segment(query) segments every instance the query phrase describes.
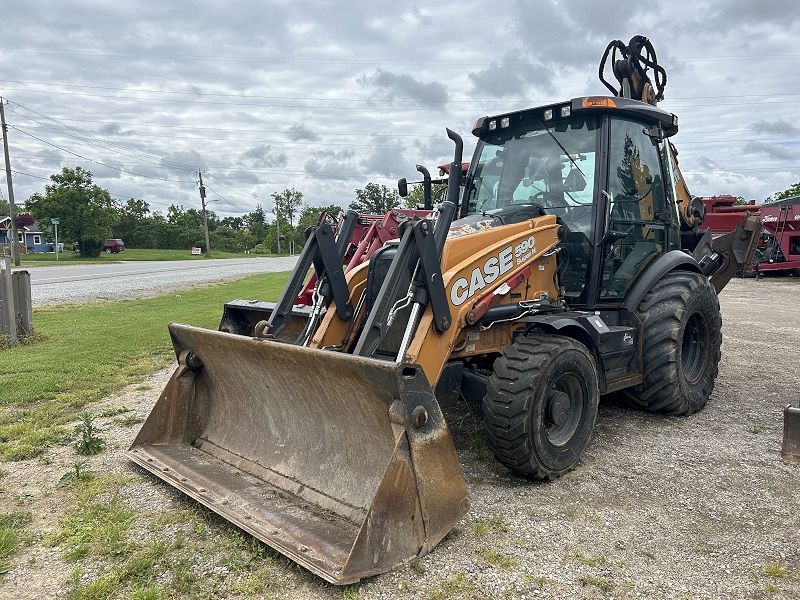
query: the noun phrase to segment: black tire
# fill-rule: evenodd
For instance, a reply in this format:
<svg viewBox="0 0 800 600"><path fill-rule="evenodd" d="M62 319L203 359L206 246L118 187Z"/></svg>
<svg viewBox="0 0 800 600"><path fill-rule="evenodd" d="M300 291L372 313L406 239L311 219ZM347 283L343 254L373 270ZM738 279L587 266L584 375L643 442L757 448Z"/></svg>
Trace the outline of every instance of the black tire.
<svg viewBox="0 0 800 600"><path fill-rule="evenodd" d="M690 415L704 407L713 389L721 353L721 317L719 303L715 290L707 278L699 273L678 271L665 274L645 296L636 311L644 326L643 345L643 365L644 379L642 383L622 392L627 401L638 408L670 415Z"/></svg>
<svg viewBox="0 0 800 600"><path fill-rule="evenodd" d="M563 336L538 334L519 337L496 361L483 402L484 428L488 445L499 462L518 473L533 479L550 479L560 476L575 467L590 439L597 415L599 399L598 378L594 359L581 343Z"/></svg>
<svg viewBox="0 0 800 600"><path fill-rule="evenodd" d="M104 251L106 254L110 254L112 253L112 249L110 248L105 248Z"/></svg>

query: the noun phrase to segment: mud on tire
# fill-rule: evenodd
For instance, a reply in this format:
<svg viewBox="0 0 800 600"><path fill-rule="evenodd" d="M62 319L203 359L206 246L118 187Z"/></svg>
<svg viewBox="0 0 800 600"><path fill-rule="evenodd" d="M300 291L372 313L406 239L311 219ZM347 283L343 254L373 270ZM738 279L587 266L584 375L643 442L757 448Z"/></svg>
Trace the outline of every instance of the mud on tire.
<svg viewBox="0 0 800 600"><path fill-rule="evenodd" d="M660 279L645 296L636 312L644 325L643 344L643 363L644 379L641 384L622 392L622 396L632 405L650 411L674 415L690 415L704 407L713 389L721 353L721 318L718 298L709 280L698 272L670 272Z"/></svg>
<svg viewBox="0 0 800 600"><path fill-rule="evenodd" d="M497 459L513 471L533 479L552 479L574 468L590 439L596 418L599 399L598 380L594 359L583 345L573 339L561 336L539 334L520 337L504 349L503 355L496 360L483 402L484 429L488 445Z"/></svg>

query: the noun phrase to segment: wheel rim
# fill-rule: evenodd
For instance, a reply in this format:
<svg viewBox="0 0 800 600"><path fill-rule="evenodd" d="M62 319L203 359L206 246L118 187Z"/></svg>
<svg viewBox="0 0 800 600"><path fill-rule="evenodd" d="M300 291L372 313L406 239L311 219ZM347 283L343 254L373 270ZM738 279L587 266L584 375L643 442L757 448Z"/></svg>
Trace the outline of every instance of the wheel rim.
<svg viewBox="0 0 800 600"><path fill-rule="evenodd" d="M700 313L693 313L689 319L684 330L681 355L681 363L684 376L690 384L696 383L701 377L705 370L708 350L708 329L705 320Z"/></svg>
<svg viewBox="0 0 800 600"><path fill-rule="evenodd" d="M578 430L586 402L587 394L579 378L571 373L565 373L555 381L548 393L546 404L544 408L544 424L545 434L549 442L555 446L561 446L567 443Z"/></svg>

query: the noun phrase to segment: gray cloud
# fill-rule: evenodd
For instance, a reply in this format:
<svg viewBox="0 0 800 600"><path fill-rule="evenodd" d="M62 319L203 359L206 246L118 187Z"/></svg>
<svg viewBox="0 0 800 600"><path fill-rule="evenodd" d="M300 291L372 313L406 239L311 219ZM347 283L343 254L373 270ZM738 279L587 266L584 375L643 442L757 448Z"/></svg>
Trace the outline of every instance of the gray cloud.
<svg viewBox="0 0 800 600"><path fill-rule="evenodd" d="M289 131L286 135L290 140L295 141L307 140L312 141L317 141L321 139L321 137L308 128L303 124L293 125L289 127Z"/></svg>
<svg viewBox="0 0 800 600"><path fill-rule="evenodd" d="M416 6L412 6L412 14L420 26L428 26L432 25L433 21L432 17L430 15L426 14Z"/></svg>
<svg viewBox="0 0 800 600"><path fill-rule="evenodd" d="M107 123L98 128L97 132L103 134L107 134L118 135L116 134L128 135L135 134L137 131L130 129L124 130L119 124L115 123Z"/></svg>
<svg viewBox="0 0 800 600"><path fill-rule="evenodd" d="M750 124L749 128L756 131L767 131L778 135L790 137L796 136L800 131L799 129L788 122L780 119L779 120L771 121L763 120Z"/></svg>
<svg viewBox="0 0 800 600"><path fill-rule="evenodd" d="M743 149L743 152L747 154L761 154L766 155L772 158L784 160L794 160L800 157L800 153L781 146L759 141L752 141L747 143Z"/></svg>
<svg viewBox="0 0 800 600"><path fill-rule="evenodd" d="M800 19L800 5L795 2L788 2L784 0L760 0L756 2L749 0L719 0L710 4L708 12L708 19L716 23L724 29L728 29L740 24L744 24L750 27L756 25L765 24L787 29Z"/></svg>
<svg viewBox="0 0 800 600"><path fill-rule="evenodd" d="M164 168L173 172L184 173L193 168L198 169L204 168L208 165L206 161L196 150L190 150L186 151L176 151L169 154L160 160L160 165ZM137 172L142 172L142 169L137 169Z"/></svg>
<svg viewBox="0 0 800 600"><path fill-rule="evenodd" d="M433 103L439 105L449 100L449 94L445 85L437 81L426 83L422 82L407 74L398 74L378 68L373 76L363 74L358 77L356 81L366 87L373 87L384 94L389 100L400 99L409 99L418 101L422 103Z"/></svg>
<svg viewBox="0 0 800 600"><path fill-rule="evenodd" d="M270 146L266 144L262 144L251 148L239 156L238 164L252 168L282 168L287 165L288 160L285 154L272 155Z"/></svg>
<svg viewBox="0 0 800 600"><path fill-rule="evenodd" d="M365 159L361 160L359 164L369 173L375 173L389 177L393 177L405 173L414 172L414 167L405 155L405 148L401 142L396 141L392 141L375 147L372 153Z"/></svg>
<svg viewBox="0 0 800 600"><path fill-rule="evenodd" d="M553 82L554 73L551 69L525 60L519 51L508 52L500 61L490 63L489 67L481 71L467 73L471 86L470 93L479 97L502 98L513 96L524 97L526 90L534 89L544 93L555 93L555 88Z"/></svg>

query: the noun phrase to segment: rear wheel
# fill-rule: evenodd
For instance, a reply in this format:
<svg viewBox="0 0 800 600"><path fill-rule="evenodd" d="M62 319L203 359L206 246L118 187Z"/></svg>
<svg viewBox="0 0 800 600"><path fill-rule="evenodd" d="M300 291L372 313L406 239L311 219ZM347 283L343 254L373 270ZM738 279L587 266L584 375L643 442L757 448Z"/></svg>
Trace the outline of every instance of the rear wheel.
<svg viewBox="0 0 800 600"><path fill-rule="evenodd" d="M539 334L519 337L512 345L506 347L502 356L496 360L483 403L484 425L488 445L498 460L513 471L534 479L551 479L567 472L575 466L589 442L596 418L599 399L597 375L594 360L585 347L575 340L561 336Z"/></svg>
<svg viewBox="0 0 800 600"><path fill-rule="evenodd" d="M623 392L623 396L634 406L655 412L676 415L690 415L704 407L713 389L721 353L721 318L718 298L709 280L699 273L678 271L667 274L658 281L640 303L637 313L644 326L643 345L643 365L644 379L642 383Z"/></svg>
<svg viewBox="0 0 800 600"><path fill-rule="evenodd" d="M104 251L106 254L110 254L112 253L112 249L109 247L108 247L104 249Z"/></svg>

